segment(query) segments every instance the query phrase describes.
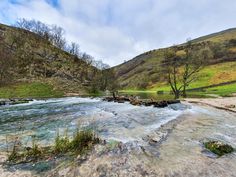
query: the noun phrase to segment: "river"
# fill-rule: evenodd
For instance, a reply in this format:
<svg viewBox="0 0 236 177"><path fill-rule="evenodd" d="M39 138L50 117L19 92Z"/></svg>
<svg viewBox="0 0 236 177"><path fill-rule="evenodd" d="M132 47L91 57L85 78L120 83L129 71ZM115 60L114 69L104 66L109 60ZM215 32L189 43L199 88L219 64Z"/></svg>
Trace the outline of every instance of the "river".
<svg viewBox="0 0 236 177"><path fill-rule="evenodd" d="M235 163L236 165L236 154L234 153L218 158L204 149L202 142L211 139L216 139L224 142L236 147L236 114L218 110L214 108L185 104L175 104L165 108L159 108L140 106L134 106L127 103L121 103L105 102L98 98L91 98L70 97L44 100L38 100L25 104L0 107L0 148L2 151L7 148L6 143L6 138L9 140L11 136L18 135L25 144L31 143L31 137L34 136L39 144L44 145L49 145L53 143L58 131L61 135L66 131L70 137L77 128L89 127L95 130L101 138L110 141L121 141L125 146L126 151L117 153L111 153L100 155L94 154L82 165L75 170L82 176L98 176L105 171L100 172L97 168L105 169L106 177L115 174L122 176L161 176L236 176ZM75 168L71 168L74 174Z"/></svg>

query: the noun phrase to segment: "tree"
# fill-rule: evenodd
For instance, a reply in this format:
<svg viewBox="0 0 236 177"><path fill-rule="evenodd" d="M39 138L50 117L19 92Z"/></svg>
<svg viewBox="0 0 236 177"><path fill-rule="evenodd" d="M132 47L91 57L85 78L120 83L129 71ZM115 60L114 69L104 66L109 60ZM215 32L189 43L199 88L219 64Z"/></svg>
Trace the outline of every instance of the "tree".
<svg viewBox="0 0 236 177"><path fill-rule="evenodd" d="M79 51L79 45L77 43L73 42L71 42L71 43L68 47L68 49L67 49L69 53L78 57L80 52Z"/></svg>
<svg viewBox="0 0 236 177"><path fill-rule="evenodd" d="M169 49L165 49L164 52L164 58L162 62L163 66L163 72L166 73L166 78L174 94L176 99L179 98L181 88L178 84L178 80L177 78L179 73L178 72L179 70L177 69L181 66L180 62L180 58L176 56L176 50L174 46L173 48Z"/></svg>
<svg viewBox="0 0 236 177"><path fill-rule="evenodd" d="M197 80L197 73L205 67L209 59L210 59L213 57L210 49L206 47L202 48L203 47L198 48L198 47L195 48L190 41L186 43L188 44L187 45L185 51L186 56L185 54L184 60L182 60L184 68L182 79L183 97L187 97L186 89L189 85L192 82Z"/></svg>
<svg viewBox="0 0 236 177"><path fill-rule="evenodd" d="M24 19L20 19L16 22L15 26L32 32L37 34L47 40L60 49L61 49L65 50L66 42L64 35L65 33L64 29L56 25L48 25L39 21L33 20L29 20L22 18Z"/></svg>
<svg viewBox="0 0 236 177"><path fill-rule="evenodd" d="M213 54L213 58L216 59L221 58L227 55L227 50L225 45L221 43L217 43L213 42L215 43L210 43L210 44L209 46Z"/></svg>
<svg viewBox="0 0 236 177"><path fill-rule="evenodd" d="M200 46L201 47L194 46L191 42L187 42L186 46L185 47L185 55L183 56L178 56L177 53L177 47L175 47L175 46L170 49L165 49L164 53L163 66L163 71L164 73L165 71L167 80L174 94L176 99L179 98L179 97L182 92L183 98L187 96L186 90L190 83L191 83L197 79L197 74L207 63L208 59L212 57L212 53L209 48Z"/></svg>
<svg viewBox="0 0 236 177"><path fill-rule="evenodd" d="M52 25L51 30L51 37L50 39L53 45L54 45L60 49L64 50L66 45L66 41L64 37L65 32L63 28L59 27L56 25Z"/></svg>
<svg viewBox="0 0 236 177"><path fill-rule="evenodd" d="M29 31L33 32L46 39L46 40L50 40L51 35L51 31L50 27L46 24L43 23L39 21L33 20L27 20L23 18L21 19L20 19L16 22L15 26Z"/></svg>

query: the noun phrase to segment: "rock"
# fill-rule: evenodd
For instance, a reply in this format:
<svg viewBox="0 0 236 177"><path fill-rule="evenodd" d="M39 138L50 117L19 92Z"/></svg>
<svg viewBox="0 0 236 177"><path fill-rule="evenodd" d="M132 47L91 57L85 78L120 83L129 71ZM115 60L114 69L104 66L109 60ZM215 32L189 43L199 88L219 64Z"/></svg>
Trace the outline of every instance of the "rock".
<svg viewBox="0 0 236 177"><path fill-rule="evenodd" d="M154 101L151 99L142 100L137 98L131 97L119 96L121 97L116 96L118 97L107 97L103 98L103 101L106 101L111 102L112 101L120 103L129 102L131 102L129 103L135 106L142 106L140 105L147 106L152 106L156 107L161 108L167 107L168 105L173 104L180 103L180 100L172 100L164 101L166 100L160 101Z"/></svg>
<svg viewBox="0 0 236 177"><path fill-rule="evenodd" d="M219 156L226 155L224 154L232 153L234 151L233 147L227 144L222 143L224 142L216 141L208 141L210 142L205 142L204 144L205 148L212 152L213 153L218 155Z"/></svg>
<svg viewBox="0 0 236 177"><path fill-rule="evenodd" d="M0 106L7 104L5 103L7 102L1 101L0 102Z"/></svg>
<svg viewBox="0 0 236 177"><path fill-rule="evenodd" d="M23 99L14 99L10 98L12 99L1 99L0 102L0 106L7 105L12 105L19 104L30 103L28 102L32 101L34 100L29 98Z"/></svg>
<svg viewBox="0 0 236 177"><path fill-rule="evenodd" d="M157 102L154 104L154 108L155 107L163 108L168 106L168 105L167 101L159 101L161 102Z"/></svg>
<svg viewBox="0 0 236 177"><path fill-rule="evenodd" d="M131 104L135 106L139 106L143 103L141 101L134 99L135 100L131 100L130 103Z"/></svg>
<svg viewBox="0 0 236 177"><path fill-rule="evenodd" d="M227 105L224 107L232 109L235 108L236 108L236 105Z"/></svg>

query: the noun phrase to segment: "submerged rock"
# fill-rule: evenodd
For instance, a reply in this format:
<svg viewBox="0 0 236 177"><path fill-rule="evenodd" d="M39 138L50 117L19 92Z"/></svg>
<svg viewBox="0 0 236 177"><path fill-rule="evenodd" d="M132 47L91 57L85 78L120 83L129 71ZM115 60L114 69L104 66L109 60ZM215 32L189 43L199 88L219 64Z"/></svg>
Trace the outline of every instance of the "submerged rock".
<svg viewBox="0 0 236 177"><path fill-rule="evenodd" d="M216 141L208 141L210 142L205 142L204 144L205 148L209 150L213 153L219 155L217 156L222 156L226 154L231 153L234 151L233 147L227 144L222 143L224 142Z"/></svg>
<svg viewBox="0 0 236 177"><path fill-rule="evenodd" d="M0 99L0 106L7 105L14 105L19 104L30 103L28 102L33 101L33 99L27 99L29 98L25 99L21 98L19 99Z"/></svg>

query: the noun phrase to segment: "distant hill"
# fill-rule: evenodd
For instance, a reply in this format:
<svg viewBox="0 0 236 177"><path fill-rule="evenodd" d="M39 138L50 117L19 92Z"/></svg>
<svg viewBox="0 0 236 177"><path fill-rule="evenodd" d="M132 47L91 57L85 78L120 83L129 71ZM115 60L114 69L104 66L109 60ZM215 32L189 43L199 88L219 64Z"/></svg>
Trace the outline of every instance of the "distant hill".
<svg viewBox="0 0 236 177"><path fill-rule="evenodd" d="M41 84L38 89L42 88L43 92L45 88L50 89L50 95L44 95L46 96L61 95L73 93L85 94L87 92L89 84L97 68L94 67L86 63L85 61L58 48L53 45L48 41L36 34L29 31L18 28L0 24L0 64L2 65L0 69L0 92L0 96L4 97L4 93L10 87L14 89L20 87L27 88L27 85L32 86L32 83ZM18 95L10 94L6 96L16 96ZM31 93L31 90L27 91ZM36 94L31 96L37 96Z"/></svg>
<svg viewBox="0 0 236 177"><path fill-rule="evenodd" d="M207 86L213 84L217 84L226 82L236 80L236 28L223 31L205 36L192 40L193 45L200 45L207 46L211 49L213 53L213 57L209 59L209 65L205 69L200 72L200 79L196 82L191 85L190 84L190 88L202 87ZM134 58L133 59L115 67L116 77L120 84L123 90L170 90L167 83L163 78L163 74L161 71L161 63L163 59L163 54L164 49L158 49L156 50L148 51ZM186 43L177 46L178 49L177 54L181 55L184 51Z"/></svg>

